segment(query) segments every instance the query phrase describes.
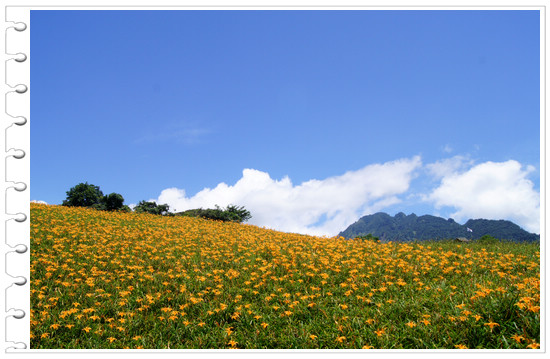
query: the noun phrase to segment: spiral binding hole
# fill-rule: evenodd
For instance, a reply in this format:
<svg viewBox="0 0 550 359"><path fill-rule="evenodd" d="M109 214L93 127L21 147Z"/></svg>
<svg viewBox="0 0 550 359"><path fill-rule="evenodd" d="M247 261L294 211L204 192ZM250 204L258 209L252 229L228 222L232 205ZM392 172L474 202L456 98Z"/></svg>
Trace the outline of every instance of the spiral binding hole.
<svg viewBox="0 0 550 359"><path fill-rule="evenodd" d="M22 254L26 252L28 249L28 247L27 246L23 244L20 244L15 247L15 252L19 253L17 254Z"/></svg>
<svg viewBox="0 0 550 359"><path fill-rule="evenodd" d="M27 186L24 182L19 182L15 184L13 188L17 191L20 192L26 190Z"/></svg>
<svg viewBox="0 0 550 359"><path fill-rule="evenodd" d="M19 126L25 125L27 122L28 121L26 117L22 116L17 116L19 117L14 117L18 120L13 122L13 123Z"/></svg>
<svg viewBox="0 0 550 359"><path fill-rule="evenodd" d="M20 84L15 87L15 91L20 94L27 92L28 88L27 86L23 84Z"/></svg>
<svg viewBox="0 0 550 359"><path fill-rule="evenodd" d="M15 251L20 254L22 254L26 252L27 252L28 248L27 246L23 244L19 244L18 247L17 245Z"/></svg>
<svg viewBox="0 0 550 359"><path fill-rule="evenodd" d="M16 31L20 31L19 32L26 30L27 26L25 23L21 22L17 23L16 23L14 27Z"/></svg>
<svg viewBox="0 0 550 359"><path fill-rule="evenodd" d="M15 154L12 154L13 157L17 159L21 159L26 156L25 151L24 151L20 149L16 150L14 150Z"/></svg>
<svg viewBox="0 0 550 359"><path fill-rule="evenodd" d="M12 282L15 284L19 286L25 285L27 283L27 279L25 277L19 276L20 277L16 277L16 281Z"/></svg>
<svg viewBox="0 0 550 359"><path fill-rule="evenodd" d="M18 53L14 59L17 62L21 62L19 63L26 61L27 59L27 58L26 54L22 53Z"/></svg>
<svg viewBox="0 0 550 359"><path fill-rule="evenodd" d="M22 310L19 309L15 311L18 313L12 315L13 317L17 319L21 319L25 317L26 313Z"/></svg>
<svg viewBox="0 0 550 359"><path fill-rule="evenodd" d="M26 214L22 213L18 213L17 216L19 216L15 218L15 221L20 223L26 221L27 217Z"/></svg>

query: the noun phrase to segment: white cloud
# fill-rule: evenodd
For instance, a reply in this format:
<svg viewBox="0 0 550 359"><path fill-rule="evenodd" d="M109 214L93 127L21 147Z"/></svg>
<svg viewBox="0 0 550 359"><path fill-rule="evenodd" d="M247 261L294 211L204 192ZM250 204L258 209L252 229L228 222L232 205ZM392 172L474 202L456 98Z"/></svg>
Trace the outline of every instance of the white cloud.
<svg viewBox="0 0 550 359"><path fill-rule="evenodd" d="M433 175L441 179L441 184L425 197L426 201L433 202L438 209L445 206L454 207L457 211L450 216L459 221L471 218L506 219L513 221L528 231L538 233L540 232L540 195L534 188L533 182L528 179L528 174L535 170L531 165L524 169L519 162L512 160L504 162L486 162L475 166L465 171L461 171L467 162L464 158L454 158L426 166Z"/></svg>
<svg viewBox="0 0 550 359"><path fill-rule="evenodd" d="M464 156L457 155L451 158L444 159L431 164L427 164L426 167L429 173L437 179L440 179L452 175L473 165L474 161Z"/></svg>
<svg viewBox="0 0 550 359"><path fill-rule="evenodd" d="M32 203L45 204L47 205L48 203L44 201L38 200L31 200L30 202Z"/></svg>
<svg viewBox="0 0 550 359"><path fill-rule="evenodd" d="M185 190L176 188L169 188L162 191L156 202L169 204L170 208L179 211L195 208L213 208L216 204L222 207L232 204L243 206L250 211L253 216L249 223L283 231L321 235L335 235L363 215L375 212L401 201L397 196L407 191L415 172L421 165L421 158L417 156L410 159L403 159L381 164L373 164L355 171L349 171L342 175L319 180L313 179L295 186L287 176L279 180L272 179L268 173L252 169L244 169L242 178L233 185L221 183L212 189L206 188L191 197L187 197Z"/></svg>

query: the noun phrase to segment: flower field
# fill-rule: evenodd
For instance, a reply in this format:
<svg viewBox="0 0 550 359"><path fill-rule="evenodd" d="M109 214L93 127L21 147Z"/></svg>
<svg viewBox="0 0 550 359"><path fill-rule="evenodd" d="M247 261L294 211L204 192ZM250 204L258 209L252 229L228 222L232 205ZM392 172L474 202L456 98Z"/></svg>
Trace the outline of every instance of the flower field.
<svg viewBox="0 0 550 359"><path fill-rule="evenodd" d="M31 349L49 348L76 349L82 348L209 349L253 348L258 349L323 348L370 349L461 348L517 349L540 348L540 257L538 245L506 243L489 244L444 242L416 243L385 243L309 236L278 232L250 225L216 222L195 218L112 212L31 203Z"/></svg>

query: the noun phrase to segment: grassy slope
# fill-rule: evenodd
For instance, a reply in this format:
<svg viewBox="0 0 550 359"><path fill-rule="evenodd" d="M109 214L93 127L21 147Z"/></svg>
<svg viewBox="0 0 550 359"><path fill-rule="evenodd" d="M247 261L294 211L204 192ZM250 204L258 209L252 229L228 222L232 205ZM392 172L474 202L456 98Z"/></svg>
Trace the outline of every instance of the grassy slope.
<svg viewBox="0 0 550 359"><path fill-rule="evenodd" d="M163 217L144 214L111 213L84 209L31 204L31 348L399 348L536 348L540 340L539 247L534 245L506 243L490 244L425 243L419 244L378 243L306 236L273 231L249 225L215 222L193 218Z"/></svg>

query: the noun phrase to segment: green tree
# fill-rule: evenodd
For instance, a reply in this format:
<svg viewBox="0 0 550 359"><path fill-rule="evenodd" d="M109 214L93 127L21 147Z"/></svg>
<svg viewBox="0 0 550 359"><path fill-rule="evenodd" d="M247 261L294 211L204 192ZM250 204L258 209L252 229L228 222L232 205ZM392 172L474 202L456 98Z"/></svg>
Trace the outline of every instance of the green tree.
<svg viewBox="0 0 550 359"><path fill-rule="evenodd" d="M158 215L168 215L169 213L169 205L167 204L160 204L160 205L153 201L145 201L143 200L138 203L134 209L135 212L140 213L148 213Z"/></svg>
<svg viewBox="0 0 550 359"><path fill-rule="evenodd" d="M244 208L244 206L239 207L234 205L228 205L225 211L230 219L230 220L241 223L244 222L248 221L252 217L250 212Z"/></svg>
<svg viewBox="0 0 550 359"><path fill-rule="evenodd" d="M103 209L110 211L123 209L123 207L124 199L122 195L117 193L110 193L102 198L102 201L101 201Z"/></svg>
<svg viewBox="0 0 550 359"><path fill-rule="evenodd" d="M101 201L103 197L103 194L99 187L92 184L90 184L86 183L80 183L73 187L68 191L66 193L67 197L62 203L62 205L67 206L90 207L96 205L101 205Z"/></svg>

